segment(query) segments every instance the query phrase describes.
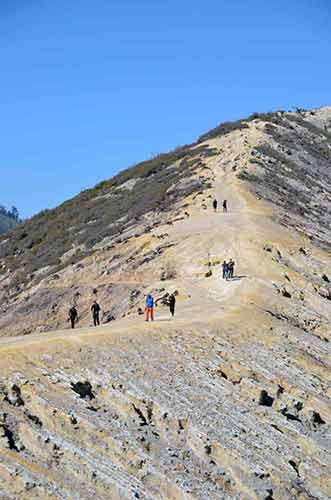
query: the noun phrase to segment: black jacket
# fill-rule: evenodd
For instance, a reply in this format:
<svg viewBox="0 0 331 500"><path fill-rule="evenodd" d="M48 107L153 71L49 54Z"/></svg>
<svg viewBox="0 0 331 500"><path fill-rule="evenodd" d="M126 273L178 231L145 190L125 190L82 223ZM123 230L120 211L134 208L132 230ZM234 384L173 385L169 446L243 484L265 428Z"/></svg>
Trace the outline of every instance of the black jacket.
<svg viewBox="0 0 331 500"><path fill-rule="evenodd" d="M175 296L173 295L171 295L169 299L169 305L170 307L174 307L176 302Z"/></svg>
<svg viewBox="0 0 331 500"><path fill-rule="evenodd" d="M98 315L99 311L100 313L100 308L99 304L96 303L92 305L91 310L94 316Z"/></svg>
<svg viewBox="0 0 331 500"><path fill-rule="evenodd" d="M69 309L69 318L75 320L77 319L78 315L77 309L74 307L73 307Z"/></svg>

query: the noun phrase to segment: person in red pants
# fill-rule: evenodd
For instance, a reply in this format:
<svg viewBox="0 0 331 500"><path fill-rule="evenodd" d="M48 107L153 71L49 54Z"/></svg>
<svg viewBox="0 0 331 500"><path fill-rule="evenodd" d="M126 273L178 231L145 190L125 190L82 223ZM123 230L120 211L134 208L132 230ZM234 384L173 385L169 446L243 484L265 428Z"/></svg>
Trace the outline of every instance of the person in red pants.
<svg viewBox="0 0 331 500"><path fill-rule="evenodd" d="M148 294L146 298L146 310L145 308L146 315L145 317L146 321L149 321L149 319L154 320L154 302L153 298L151 294Z"/></svg>

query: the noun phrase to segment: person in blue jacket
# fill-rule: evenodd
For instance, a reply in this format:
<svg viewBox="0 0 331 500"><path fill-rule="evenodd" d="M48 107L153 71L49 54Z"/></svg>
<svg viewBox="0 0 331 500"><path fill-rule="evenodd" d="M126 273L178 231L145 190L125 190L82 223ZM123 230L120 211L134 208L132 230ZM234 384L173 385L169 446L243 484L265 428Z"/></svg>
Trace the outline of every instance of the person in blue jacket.
<svg viewBox="0 0 331 500"><path fill-rule="evenodd" d="M148 322L150 318L153 322L154 320L154 300L151 294L148 294L146 298L146 306L145 310L146 314L145 318Z"/></svg>

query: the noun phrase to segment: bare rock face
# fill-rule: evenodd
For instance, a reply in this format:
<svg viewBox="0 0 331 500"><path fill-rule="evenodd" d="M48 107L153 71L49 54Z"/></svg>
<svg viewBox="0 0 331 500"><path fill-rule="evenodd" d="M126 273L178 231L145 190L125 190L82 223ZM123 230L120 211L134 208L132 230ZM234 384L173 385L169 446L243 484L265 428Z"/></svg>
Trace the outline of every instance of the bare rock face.
<svg viewBox="0 0 331 500"><path fill-rule="evenodd" d="M71 214L76 239L63 241L63 252L56 250L60 265L46 260L44 268L27 271L42 246L26 244L21 227L15 230L16 255L11 255L6 242L1 243L0 387L0 498L165 499L330 499L331 488L331 364L330 237L328 212L331 199L329 171L331 108L319 110L257 115L243 121L219 126L192 145L128 172L56 210L29 222L34 234L60 216ZM102 326L91 329L90 302L96 298L102 307ZM144 322L145 293L152 293L156 302L154 323ZM77 303L80 329L69 330L65 319L70 303ZM146 192L142 192L144 175L147 186L164 190L161 204L159 195L146 207ZM222 262L231 258L236 262L233 279L222 279ZM168 308L168 296L176 294L176 311L173 319ZM80 225L84 207L94 218ZM135 218L130 210L132 198L141 209ZM102 206L108 203L113 212L108 219ZM115 199L126 207L116 212ZM216 213L211 205L215 197L219 201ZM227 200L228 212L222 212L222 200Z"/></svg>

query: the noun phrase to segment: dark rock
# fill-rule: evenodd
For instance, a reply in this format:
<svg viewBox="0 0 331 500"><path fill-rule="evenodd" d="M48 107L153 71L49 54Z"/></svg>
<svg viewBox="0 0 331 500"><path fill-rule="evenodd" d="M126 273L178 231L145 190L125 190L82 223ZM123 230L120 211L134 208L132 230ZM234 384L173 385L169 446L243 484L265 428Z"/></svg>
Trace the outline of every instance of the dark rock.
<svg viewBox="0 0 331 500"><path fill-rule="evenodd" d="M106 312L106 316L104 322L104 323L108 323L112 321L116 320L116 319L112 312L108 312L107 314Z"/></svg>
<svg viewBox="0 0 331 500"><path fill-rule="evenodd" d="M287 298L291 298L292 296L290 292L284 287L283 287L281 291L282 295Z"/></svg>
<svg viewBox="0 0 331 500"><path fill-rule="evenodd" d="M5 397L5 401L14 406L24 406L24 401L21 396L21 391L19 387L15 384L14 384L9 392Z"/></svg>
<svg viewBox="0 0 331 500"><path fill-rule="evenodd" d="M280 413L285 416L287 420L292 421L297 421L301 423L301 421L299 417L295 415L288 412L286 407L283 409L282 409Z"/></svg>
<svg viewBox="0 0 331 500"><path fill-rule="evenodd" d="M140 425L143 426L147 426L148 424L148 422L142 411L137 407L133 404L132 405L132 406L135 412L138 416L140 420Z"/></svg>
<svg viewBox="0 0 331 500"><path fill-rule="evenodd" d="M297 401L294 405L294 407L297 411L301 411L302 410L304 405L303 404L301 401Z"/></svg>
<svg viewBox="0 0 331 500"><path fill-rule="evenodd" d="M321 417L319 413L314 411L312 415L312 416L311 420L314 425L324 425L326 423Z"/></svg>
<svg viewBox="0 0 331 500"><path fill-rule="evenodd" d="M81 398L86 399L90 399L90 400L95 398L95 396L92 391L92 386L90 382L88 381L80 382L80 381L76 383L71 383L71 387L73 391L77 393Z"/></svg>
<svg viewBox="0 0 331 500"><path fill-rule="evenodd" d="M269 395L266 390L262 390L260 394L259 400L259 404L263 406L272 407L274 400L274 398Z"/></svg>
<svg viewBox="0 0 331 500"><path fill-rule="evenodd" d="M27 418L39 427L41 428L43 424L42 423L38 416L31 414L27 412L26 413Z"/></svg>
<svg viewBox="0 0 331 500"><path fill-rule="evenodd" d="M268 494L267 495L264 499L265 500L274 500L273 494L273 490L272 489L268 489L266 490Z"/></svg>
<svg viewBox="0 0 331 500"><path fill-rule="evenodd" d="M300 475L299 472L297 463L293 460L289 460L289 462L288 462L290 466L294 469L298 476Z"/></svg>
<svg viewBox="0 0 331 500"><path fill-rule="evenodd" d="M317 289L317 290L320 296L328 300L331 300L331 288L327 287L321 287Z"/></svg>
<svg viewBox="0 0 331 500"><path fill-rule="evenodd" d="M4 424L0 425L0 427L1 431L2 429L2 434L4 438L6 438L8 446L9 449L14 451L19 452L20 450L16 442L15 436L13 431L10 429L8 425Z"/></svg>
<svg viewBox="0 0 331 500"><path fill-rule="evenodd" d="M280 397L284 392L284 388L280 385L278 385L277 393L277 397Z"/></svg>

